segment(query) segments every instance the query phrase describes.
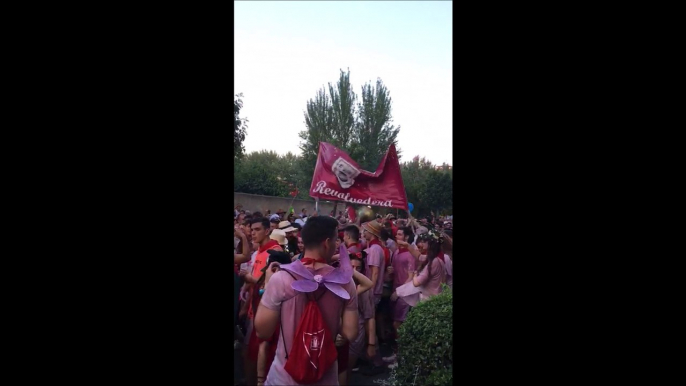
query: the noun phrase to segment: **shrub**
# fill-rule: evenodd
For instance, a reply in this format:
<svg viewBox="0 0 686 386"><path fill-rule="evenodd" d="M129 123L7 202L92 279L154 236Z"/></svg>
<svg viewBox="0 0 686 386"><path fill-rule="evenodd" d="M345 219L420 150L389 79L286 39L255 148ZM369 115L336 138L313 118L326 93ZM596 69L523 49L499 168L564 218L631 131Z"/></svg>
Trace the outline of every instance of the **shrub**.
<svg viewBox="0 0 686 386"><path fill-rule="evenodd" d="M401 326L398 332L398 367L391 373L392 385L435 385L439 386L452 385L452 350L453 336L452 291L445 285L443 292L426 301L420 303L410 311L406 320Z"/></svg>

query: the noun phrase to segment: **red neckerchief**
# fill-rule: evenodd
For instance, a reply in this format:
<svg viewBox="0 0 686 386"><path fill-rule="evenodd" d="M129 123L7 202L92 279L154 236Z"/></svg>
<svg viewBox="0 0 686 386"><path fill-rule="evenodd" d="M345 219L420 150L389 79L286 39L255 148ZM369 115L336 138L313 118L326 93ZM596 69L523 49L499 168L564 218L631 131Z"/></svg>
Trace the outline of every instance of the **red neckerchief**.
<svg viewBox="0 0 686 386"><path fill-rule="evenodd" d="M358 243L353 243L349 245L346 244L346 248L349 249L354 246L357 246L357 249L360 250L361 250L361 245Z"/></svg>
<svg viewBox="0 0 686 386"><path fill-rule="evenodd" d="M371 245L378 245L383 248L382 244L381 244L380 240L376 239L373 239L368 243L368 247L371 247Z"/></svg>
<svg viewBox="0 0 686 386"><path fill-rule="evenodd" d="M409 249L403 247L399 247L398 252L398 254L409 252Z"/></svg>
<svg viewBox="0 0 686 386"><path fill-rule="evenodd" d="M441 259L441 261L445 262L444 254L443 251L440 251L438 255L436 257L440 259Z"/></svg>
<svg viewBox="0 0 686 386"><path fill-rule="evenodd" d="M305 257L300 260L303 265L313 264L317 262L323 263L326 264L326 262L322 257L315 259L307 257Z"/></svg>
<svg viewBox="0 0 686 386"><path fill-rule="evenodd" d="M369 242L368 248L370 248L372 244L373 245L377 245L381 247L383 251L386 265L388 265L390 258L390 252L387 247L381 244L381 242L377 239L373 239L373 240Z"/></svg>
<svg viewBox="0 0 686 386"><path fill-rule="evenodd" d="M259 247L258 253L262 253L268 249L275 246L279 246L278 242L275 240L271 240L265 244L264 245Z"/></svg>

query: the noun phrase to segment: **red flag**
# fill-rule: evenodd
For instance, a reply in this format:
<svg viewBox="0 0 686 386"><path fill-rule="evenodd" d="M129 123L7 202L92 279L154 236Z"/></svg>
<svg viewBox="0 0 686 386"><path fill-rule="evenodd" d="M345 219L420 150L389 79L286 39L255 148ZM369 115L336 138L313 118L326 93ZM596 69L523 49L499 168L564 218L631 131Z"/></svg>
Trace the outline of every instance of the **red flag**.
<svg viewBox="0 0 686 386"><path fill-rule="evenodd" d="M292 191L289 194L294 197L296 197L298 195L299 191L296 189Z"/></svg>
<svg viewBox="0 0 686 386"><path fill-rule="evenodd" d="M349 222L355 222L356 220L356 214L355 210L352 205L348 204L346 208L349 220L351 221Z"/></svg>
<svg viewBox="0 0 686 386"><path fill-rule="evenodd" d="M317 162L309 194L313 197L328 200L335 200L364 205L406 209L408 205L395 146L391 145L374 173L363 170L343 151L328 143L320 142Z"/></svg>

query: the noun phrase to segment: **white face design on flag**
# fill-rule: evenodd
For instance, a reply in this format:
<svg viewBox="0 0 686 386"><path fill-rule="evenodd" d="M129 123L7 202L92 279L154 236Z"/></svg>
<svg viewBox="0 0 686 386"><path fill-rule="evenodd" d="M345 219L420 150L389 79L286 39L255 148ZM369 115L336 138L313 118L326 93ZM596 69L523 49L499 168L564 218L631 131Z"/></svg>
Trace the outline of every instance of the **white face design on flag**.
<svg viewBox="0 0 686 386"><path fill-rule="evenodd" d="M338 180L340 186L345 189L349 188L355 183L354 178L360 174L360 171L351 164L344 159L340 157L332 164L332 171L336 176Z"/></svg>

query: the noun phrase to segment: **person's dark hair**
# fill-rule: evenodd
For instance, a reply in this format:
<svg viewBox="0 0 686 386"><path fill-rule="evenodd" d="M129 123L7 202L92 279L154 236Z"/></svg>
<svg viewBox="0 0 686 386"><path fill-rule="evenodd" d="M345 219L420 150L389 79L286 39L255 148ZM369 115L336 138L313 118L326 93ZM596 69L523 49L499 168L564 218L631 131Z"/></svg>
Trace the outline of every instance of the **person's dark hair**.
<svg viewBox="0 0 686 386"><path fill-rule="evenodd" d="M360 238L360 232L358 227L354 225L348 225L344 230L344 231L350 238L356 242L358 242Z"/></svg>
<svg viewBox="0 0 686 386"><path fill-rule="evenodd" d="M242 225L250 227L251 223L251 219L247 218L243 221Z"/></svg>
<svg viewBox="0 0 686 386"><path fill-rule="evenodd" d="M261 223L265 229L269 229L270 228L270 224L269 220L265 217L258 217L250 220L250 226L251 226L256 223Z"/></svg>
<svg viewBox="0 0 686 386"><path fill-rule="evenodd" d="M391 232L389 232L389 230L385 228L382 228L380 234L380 239L384 242L386 242L390 237L391 239Z"/></svg>
<svg viewBox="0 0 686 386"><path fill-rule="evenodd" d="M287 238L288 248L289 252L293 254L293 255L297 255L304 251L300 251L298 247L297 236L293 238Z"/></svg>
<svg viewBox="0 0 686 386"><path fill-rule="evenodd" d="M453 233L452 229L445 229L444 232L446 235L452 238L453 237Z"/></svg>
<svg viewBox="0 0 686 386"><path fill-rule="evenodd" d="M366 271L365 270L366 252L364 251L359 251L361 252L352 253L348 254L351 261L354 260L358 260L361 262L362 272Z"/></svg>
<svg viewBox="0 0 686 386"><path fill-rule="evenodd" d="M299 230L303 229L302 228L302 225L298 223L293 222L292 224L291 222L291 226Z"/></svg>
<svg viewBox="0 0 686 386"><path fill-rule="evenodd" d="M270 223L278 224L277 225L280 223L280 220L275 218L273 219L272 220L271 218Z"/></svg>
<svg viewBox="0 0 686 386"><path fill-rule="evenodd" d="M421 272L424 268L424 267L428 265L428 274L431 278L431 266L434 259L438 256L441 251L441 243L429 237L428 242L428 248L426 260L423 263L418 271Z"/></svg>
<svg viewBox="0 0 686 386"><path fill-rule="evenodd" d="M253 218L260 218L265 216L260 212L258 211L253 213Z"/></svg>
<svg viewBox="0 0 686 386"><path fill-rule="evenodd" d="M310 218L302 229L302 238L305 249L316 249L321 243L321 242L329 238L333 238L337 237L337 232L338 222L333 218L326 216L318 216Z"/></svg>
<svg viewBox="0 0 686 386"><path fill-rule="evenodd" d="M414 241L414 237L415 237L414 233L411 228L412 227L402 227L398 229L399 231L402 230L404 236L408 236L408 238L407 242L410 244Z"/></svg>

